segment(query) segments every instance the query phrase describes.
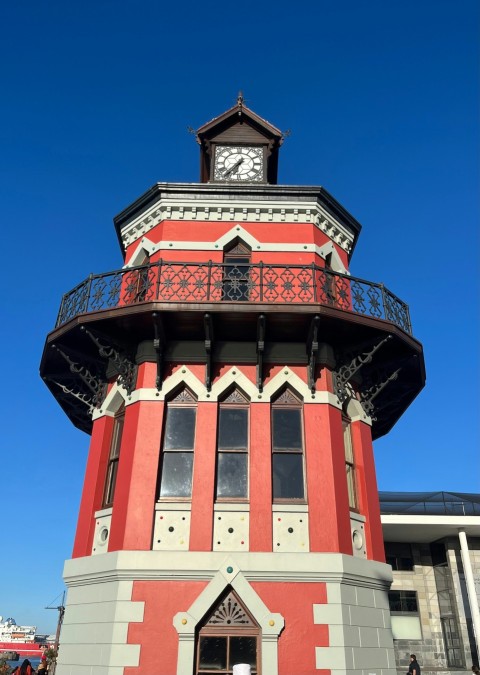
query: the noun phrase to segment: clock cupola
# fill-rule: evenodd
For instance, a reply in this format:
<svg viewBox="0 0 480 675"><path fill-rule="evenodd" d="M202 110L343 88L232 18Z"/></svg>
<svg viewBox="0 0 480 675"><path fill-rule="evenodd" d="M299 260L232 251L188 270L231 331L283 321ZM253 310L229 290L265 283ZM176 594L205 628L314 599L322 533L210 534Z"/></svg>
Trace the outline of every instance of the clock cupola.
<svg viewBox="0 0 480 675"><path fill-rule="evenodd" d="M244 103L243 95L239 93L236 105L199 128L196 133L197 140L200 146L201 157L200 182L231 183L260 183L277 184L278 152L284 138L282 132L248 108Z"/></svg>

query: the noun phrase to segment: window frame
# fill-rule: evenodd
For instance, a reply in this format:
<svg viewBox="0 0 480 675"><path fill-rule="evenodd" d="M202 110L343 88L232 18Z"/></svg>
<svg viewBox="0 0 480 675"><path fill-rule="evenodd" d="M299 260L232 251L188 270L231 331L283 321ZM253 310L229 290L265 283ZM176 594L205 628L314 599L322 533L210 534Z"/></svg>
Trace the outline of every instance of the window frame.
<svg viewBox="0 0 480 675"><path fill-rule="evenodd" d="M389 591L388 590L388 594L390 613L393 615L410 615L415 614L419 616L418 594L416 591L400 589L394 589ZM399 594L399 600L401 604L405 603L405 608L401 608L400 610L395 610L391 608L391 597L392 593ZM412 610L406 608L407 598L406 599L407 593L412 599L413 595L415 599L416 609Z"/></svg>
<svg viewBox="0 0 480 675"><path fill-rule="evenodd" d="M360 513L356 466L355 457L355 450L351 430L351 418L342 413L342 419L343 437L346 475L348 502L350 511Z"/></svg>
<svg viewBox="0 0 480 675"><path fill-rule="evenodd" d="M110 442L108 461L102 500L102 508L108 508L113 506L117 479L119 462L122 442L125 419L125 406L123 402L115 414Z"/></svg>
<svg viewBox="0 0 480 675"><path fill-rule="evenodd" d="M250 275L252 251L243 241L239 240L223 252L223 272L222 301L228 302L229 301L237 302L242 301L249 301L250 297ZM239 284L238 297L229 297L228 289L236 282ZM230 276L233 269L238 270L238 276Z"/></svg>
<svg viewBox="0 0 480 675"><path fill-rule="evenodd" d="M172 399L165 401L164 424L162 432L162 436L157 494L157 501L166 502L190 502L192 498L195 450L197 427L197 401L193 395L187 387L183 387ZM168 495L162 495L162 482L164 474L165 462L165 456L179 453L191 454L190 496ZM168 419L169 411L173 409L191 409L195 410L194 423L193 440L191 448L165 448L166 442L166 436L168 425Z"/></svg>
<svg viewBox="0 0 480 675"><path fill-rule="evenodd" d="M235 592L230 589L205 620L203 625L197 630L195 641L195 675L209 675L215 673L222 675L230 675L233 671L233 663L231 668L228 668L229 663L230 643L231 638L240 637L250 637L256 639L256 668L252 671L252 675L261 675L261 663L262 631L260 627L250 614ZM227 667L223 669L205 668L200 671L200 642L203 637L222 638L227 638L227 650L226 655L227 663ZM228 597L231 593L253 625L246 626L236 625L233 623L229 625L207 625L218 608Z"/></svg>
<svg viewBox="0 0 480 675"><path fill-rule="evenodd" d="M418 631L420 635L419 637L394 637L394 640L400 640L419 641L423 640L423 633L417 591L398 589L395 589L388 591L388 598L390 613L392 620L392 631L394 631L395 626L394 617L404 617L417 618L418 622ZM405 602L405 607L397 610L391 608L392 600L392 594L398 594L400 603ZM407 599L408 594L411 599L414 595L416 608L415 610L411 610L406 607Z"/></svg>
<svg viewBox="0 0 480 675"><path fill-rule="evenodd" d="M408 542L384 542L386 563L391 565L393 571L400 572L414 572L415 563L414 559L412 545ZM410 556L402 555L401 547L408 547ZM411 567L404 567L400 561L404 560L411 560ZM393 560L395 564L391 564Z"/></svg>
<svg viewBox="0 0 480 675"><path fill-rule="evenodd" d="M324 289L325 294L328 304L333 305L337 305L337 296L336 279L332 265L333 254L334 253L330 252L325 255L324 262L325 285L323 291Z"/></svg>
<svg viewBox="0 0 480 675"><path fill-rule="evenodd" d="M307 504L307 492L306 469L305 446L304 417L304 410L303 401L297 396L287 387L284 391L271 402L271 412L270 416L271 430L272 479L272 502L275 504ZM274 470L274 457L282 455L301 455L301 462L303 493L302 497L279 497L275 496ZM275 448L274 411L278 409L289 410L295 410L299 412L300 428L300 436L301 448ZM286 401L287 397L289 397L290 401Z"/></svg>
<svg viewBox="0 0 480 675"><path fill-rule="evenodd" d="M250 401L235 387L224 400L220 401L218 405L217 426L216 460L215 483L215 501L219 503L244 503L249 501L249 489L250 483L249 479L250 457ZM219 465L220 456L227 454L245 455L246 470L246 494L240 497L226 496L218 496L218 489ZM245 448L220 448L220 417L223 410L233 410L231 409L245 410L246 414L247 427L246 431ZM236 396L238 400L229 400Z"/></svg>

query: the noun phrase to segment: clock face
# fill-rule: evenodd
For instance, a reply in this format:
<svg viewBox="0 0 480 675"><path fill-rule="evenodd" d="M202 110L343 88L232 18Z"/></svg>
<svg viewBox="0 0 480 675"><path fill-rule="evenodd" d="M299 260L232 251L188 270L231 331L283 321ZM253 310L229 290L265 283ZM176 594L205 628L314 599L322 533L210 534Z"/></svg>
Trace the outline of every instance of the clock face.
<svg viewBox="0 0 480 675"><path fill-rule="evenodd" d="M215 151L214 180L230 181L263 182L264 166L264 154L263 147L259 146L217 146Z"/></svg>

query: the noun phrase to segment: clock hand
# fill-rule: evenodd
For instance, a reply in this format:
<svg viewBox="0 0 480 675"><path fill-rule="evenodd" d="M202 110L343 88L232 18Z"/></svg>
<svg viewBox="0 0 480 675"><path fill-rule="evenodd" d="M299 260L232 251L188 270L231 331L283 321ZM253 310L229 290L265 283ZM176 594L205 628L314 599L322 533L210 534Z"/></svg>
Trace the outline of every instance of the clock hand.
<svg viewBox="0 0 480 675"><path fill-rule="evenodd" d="M243 162L244 161L243 158L240 158L235 164L224 172L223 176L226 177L232 173L236 171L236 170Z"/></svg>

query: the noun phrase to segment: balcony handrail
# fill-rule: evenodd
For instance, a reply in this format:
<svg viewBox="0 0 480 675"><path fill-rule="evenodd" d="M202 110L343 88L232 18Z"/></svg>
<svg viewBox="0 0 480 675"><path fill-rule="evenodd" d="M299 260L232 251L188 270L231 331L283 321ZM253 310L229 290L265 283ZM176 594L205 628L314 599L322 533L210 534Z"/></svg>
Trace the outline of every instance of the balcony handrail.
<svg viewBox="0 0 480 675"><path fill-rule="evenodd" d="M161 259L151 263L124 268L100 274L92 274L63 296L56 324L57 328L80 314L152 301L184 303L249 302L296 304L319 304L363 315L390 321L408 333L412 333L408 306L381 283L372 282L311 264L307 265L270 263L234 264L226 262L170 261Z"/></svg>

